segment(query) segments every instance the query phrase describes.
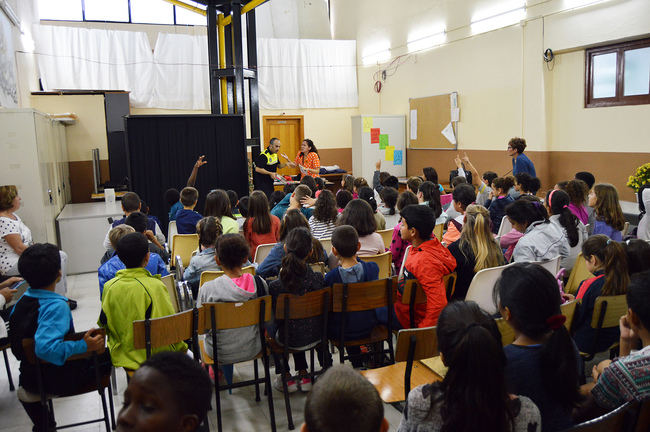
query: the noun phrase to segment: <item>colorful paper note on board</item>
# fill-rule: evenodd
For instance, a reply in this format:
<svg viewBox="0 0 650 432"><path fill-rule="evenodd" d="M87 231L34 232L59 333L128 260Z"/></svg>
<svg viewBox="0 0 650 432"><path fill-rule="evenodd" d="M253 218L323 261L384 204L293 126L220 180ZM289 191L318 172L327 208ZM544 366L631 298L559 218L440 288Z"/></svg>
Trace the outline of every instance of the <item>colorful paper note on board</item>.
<svg viewBox="0 0 650 432"><path fill-rule="evenodd" d="M370 132L373 126L373 118L371 117L363 117L363 132Z"/></svg>
<svg viewBox="0 0 650 432"><path fill-rule="evenodd" d="M394 160L394 156L395 148L394 146L387 146L385 150L385 157L386 161L392 161Z"/></svg>
<svg viewBox="0 0 650 432"><path fill-rule="evenodd" d="M395 150L394 153L393 158L394 166L402 165L403 153L403 151L401 150Z"/></svg>
<svg viewBox="0 0 650 432"><path fill-rule="evenodd" d="M386 149L389 143L389 138L387 134L381 134L379 137L379 149L382 150Z"/></svg>
<svg viewBox="0 0 650 432"><path fill-rule="evenodd" d="M379 143L380 141L380 128L372 128L370 131L371 140L371 144Z"/></svg>

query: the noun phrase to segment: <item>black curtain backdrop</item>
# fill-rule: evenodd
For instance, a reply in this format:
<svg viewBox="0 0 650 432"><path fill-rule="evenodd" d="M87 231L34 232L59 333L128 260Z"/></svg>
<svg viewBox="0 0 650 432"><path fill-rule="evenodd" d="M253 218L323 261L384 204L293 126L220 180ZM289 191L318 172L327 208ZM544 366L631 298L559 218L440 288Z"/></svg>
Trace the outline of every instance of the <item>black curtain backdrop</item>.
<svg viewBox="0 0 650 432"><path fill-rule="evenodd" d="M199 200L195 210L202 214L206 195L213 189L235 190L239 196L248 195L248 170L245 140L244 118L240 115L206 115L160 115L126 116L127 149L130 184L130 190L136 192L150 207L150 215L158 216L166 231L169 207L164 200L164 192L171 187L181 191L184 186L199 155L205 155L208 163L199 169L195 186L199 192Z"/></svg>

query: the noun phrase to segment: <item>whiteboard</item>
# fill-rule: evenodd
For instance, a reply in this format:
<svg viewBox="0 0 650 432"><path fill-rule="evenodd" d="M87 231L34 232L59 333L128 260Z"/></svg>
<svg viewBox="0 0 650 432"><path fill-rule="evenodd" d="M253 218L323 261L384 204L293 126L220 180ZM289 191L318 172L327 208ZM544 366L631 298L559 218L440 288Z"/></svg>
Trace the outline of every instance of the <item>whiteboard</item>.
<svg viewBox="0 0 650 432"><path fill-rule="evenodd" d="M362 176L371 184L376 162L381 159L381 171L385 171L397 177L402 177L406 175L406 117L391 115L363 115L352 117L352 157L353 173L355 177Z"/></svg>

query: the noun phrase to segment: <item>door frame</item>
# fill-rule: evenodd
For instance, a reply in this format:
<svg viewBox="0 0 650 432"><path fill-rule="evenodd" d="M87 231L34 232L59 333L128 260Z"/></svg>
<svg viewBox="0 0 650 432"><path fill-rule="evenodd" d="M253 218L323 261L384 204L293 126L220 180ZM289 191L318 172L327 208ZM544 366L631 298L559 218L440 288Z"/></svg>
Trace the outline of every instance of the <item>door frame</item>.
<svg viewBox="0 0 650 432"><path fill-rule="evenodd" d="M301 142L305 139L304 128L304 115L266 115L262 117L263 129L263 144L260 148L260 151L264 151L268 145L269 141L272 138L269 134L269 127L268 120L298 120L299 125L300 137ZM296 157L293 155L287 155L291 158Z"/></svg>

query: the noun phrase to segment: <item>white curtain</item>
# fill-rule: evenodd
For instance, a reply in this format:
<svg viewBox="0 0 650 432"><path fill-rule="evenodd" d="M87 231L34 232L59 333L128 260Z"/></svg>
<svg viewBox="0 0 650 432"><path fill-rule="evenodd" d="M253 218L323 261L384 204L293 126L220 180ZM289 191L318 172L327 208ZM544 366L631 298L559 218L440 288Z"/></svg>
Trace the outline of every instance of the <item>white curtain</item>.
<svg viewBox="0 0 650 432"><path fill-rule="evenodd" d="M150 106L153 86L153 55L146 34L142 32L103 30L41 25L35 33L37 45L36 56L44 89L100 89L125 90L130 91L131 103L137 107Z"/></svg>
<svg viewBox="0 0 650 432"><path fill-rule="evenodd" d="M206 36L160 33L153 53L145 33L41 25L37 35L37 58L44 89L117 89L131 91L131 104L136 107L199 110L208 110L210 105L207 50ZM358 106L356 63L356 41L281 39L258 39L258 75L260 108L269 109L332 108Z"/></svg>
<svg viewBox="0 0 650 432"><path fill-rule="evenodd" d="M205 110L210 108L210 88L208 70L208 56L207 37L201 36L159 33L154 52L154 83L152 100L150 106L160 108Z"/></svg>
<svg viewBox="0 0 650 432"><path fill-rule="evenodd" d="M260 107L270 109L358 107L358 99L356 65L356 41L291 39L258 39L258 72L260 99Z"/></svg>

